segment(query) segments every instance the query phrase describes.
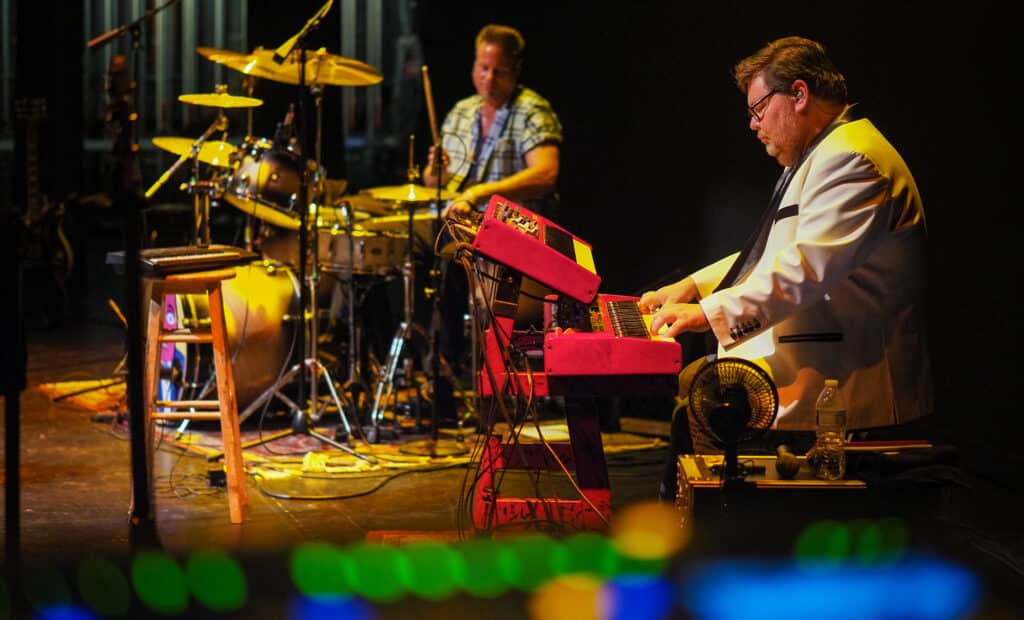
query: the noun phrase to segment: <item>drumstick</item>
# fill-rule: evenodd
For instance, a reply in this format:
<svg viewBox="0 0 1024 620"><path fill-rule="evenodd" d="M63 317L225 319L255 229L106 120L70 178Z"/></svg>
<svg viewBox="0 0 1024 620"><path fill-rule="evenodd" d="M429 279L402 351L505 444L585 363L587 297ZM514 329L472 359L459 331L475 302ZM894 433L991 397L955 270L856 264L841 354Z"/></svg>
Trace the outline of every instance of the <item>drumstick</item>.
<svg viewBox="0 0 1024 620"><path fill-rule="evenodd" d="M436 118L432 93L428 72L428 67L424 64L421 69L422 70L425 95L428 111L434 145L438 145L440 142L439 133L437 127Z"/></svg>

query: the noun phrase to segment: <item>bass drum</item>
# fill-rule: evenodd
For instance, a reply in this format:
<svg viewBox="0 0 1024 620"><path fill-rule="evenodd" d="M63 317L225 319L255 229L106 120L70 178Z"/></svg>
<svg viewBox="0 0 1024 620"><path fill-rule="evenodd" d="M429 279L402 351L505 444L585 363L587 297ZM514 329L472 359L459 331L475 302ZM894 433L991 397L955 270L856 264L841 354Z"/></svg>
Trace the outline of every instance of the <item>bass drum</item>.
<svg viewBox="0 0 1024 620"><path fill-rule="evenodd" d="M232 357L238 409L243 412L293 364L300 313L300 291L297 279L289 266L259 261L236 267L236 277L223 282L223 294L228 342ZM212 350L209 345L186 345L184 374L185 384L197 394L208 384L214 389ZM208 299L203 295L178 295L182 324L189 326L209 323Z"/></svg>

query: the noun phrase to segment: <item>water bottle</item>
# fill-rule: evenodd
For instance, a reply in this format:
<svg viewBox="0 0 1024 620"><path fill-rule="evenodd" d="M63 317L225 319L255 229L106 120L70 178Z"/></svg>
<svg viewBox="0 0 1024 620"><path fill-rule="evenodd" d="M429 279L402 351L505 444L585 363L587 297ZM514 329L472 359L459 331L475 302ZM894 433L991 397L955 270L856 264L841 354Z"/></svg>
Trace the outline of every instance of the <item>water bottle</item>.
<svg viewBox="0 0 1024 620"><path fill-rule="evenodd" d="M845 476L846 460L845 455L846 407L838 388L838 380L826 378L825 385L816 402L816 436L814 469L816 477L826 480L839 480Z"/></svg>

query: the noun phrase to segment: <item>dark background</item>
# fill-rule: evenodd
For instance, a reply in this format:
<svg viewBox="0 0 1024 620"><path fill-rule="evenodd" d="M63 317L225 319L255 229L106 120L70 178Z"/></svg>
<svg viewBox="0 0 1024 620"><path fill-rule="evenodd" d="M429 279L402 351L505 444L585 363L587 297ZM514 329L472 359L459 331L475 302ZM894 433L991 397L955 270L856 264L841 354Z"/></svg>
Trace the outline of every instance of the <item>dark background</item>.
<svg viewBox="0 0 1024 620"><path fill-rule="evenodd" d="M561 177L562 226L593 245L603 292L632 294L682 275L734 250L743 242L765 203L780 168L765 154L746 124L745 98L732 83L733 63L775 37L798 33L823 42L848 80L851 97L903 154L923 195L931 238L931 343L937 406L936 423L979 456L978 465L1011 478L1022 429L1017 369L1019 264L1014 251L1021 244L1009 210L1016 202L1010 186L1020 106L1011 92L1019 78L1016 21L999 2L974 2L951 10L926 2L873 2L850 4L737 2L596 4L519 1L492 6L423 0L414 11L439 119L456 100L473 92L470 77L475 33L488 21L519 27L528 42L522 82L550 100L565 127ZM49 128L48 140L60 143L58 169L70 171L65 187L92 181L73 178L78 158L74 137L82 131L75 109L81 22L60 10L46 15L50 36L60 29L72 36L20 37L19 88L59 89L69 113ZM250 43L272 47L295 32L323 3L297 0L282 4L250 2ZM369 182L380 185L399 183L406 162L399 157ZM346 169L338 141L328 140L324 159L339 173ZM417 156L422 163L430 133L426 107L421 107ZM330 135L338 136L337 119L324 119ZM324 30L324 41L338 41L337 31ZM68 61L44 63L46 56Z"/></svg>

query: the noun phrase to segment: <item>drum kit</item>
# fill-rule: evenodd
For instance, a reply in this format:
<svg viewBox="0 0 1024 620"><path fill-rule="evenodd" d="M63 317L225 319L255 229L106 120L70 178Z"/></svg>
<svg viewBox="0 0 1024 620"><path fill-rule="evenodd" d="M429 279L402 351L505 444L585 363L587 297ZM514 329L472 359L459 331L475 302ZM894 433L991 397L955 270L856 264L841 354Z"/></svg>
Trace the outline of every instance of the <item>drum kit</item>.
<svg viewBox="0 0 1024 620"><path fill-rule="evenodd" d="M437 212L431 203L452 198L451 193L410 183L346 194L347 182L329 178L320 164L321 98L324 86L368 86L382 82L382 73L368 64L320 51L293 50L282 57L275 51L258 48L250 53L199 47L200 56L244 74L245 97L228 93L226 86L218 86L213 93L181 94L179 102L215 109L215 118L199 138L159 136L152 139L154 146L179 157L145 193L150 198L182 165L191 165L190 180L179 188L193 197L194 243L201 247L210 245L210 205L223 202L245 214L245 249L258 251L263 259L237 269L239 276L225 288L225 309L229 315L229 343L235 353L235 379L242 422L276 396L302 414L302 403L295 404L281 390L309 369L309 412L301 430L339 448L354 452L339 441L349 441L353 431L345 412L355 403L341 396L355 384L362 385L355 311L355 280L392 278L401 272L405 285L403 330L412 325L412 263L418 238L429 242ZM316 142L313 158L307 158L294 136L289 140L253 137L253 110L264 103L251 92L256 78L307 87L316 104ZM325 274L348 286L348 380L339 391L317 352L319 280ZM308 423L318 421L333 400L343 422L334 440L308 430ZM246 138L238 145L228 140L227 110L249 110ZM199 321L206 310L188 299L182 312ZM323 400L316 394L323 379L332 398ZM392 391L391 372L374 378ZM295 422L293 430L264 437L256 443L262 443L299 430ZM300 342L302 360L292 365L296 340ZM294 105L278 128L292 123ZM374 429L380 417L375 402Z"/></svg>

